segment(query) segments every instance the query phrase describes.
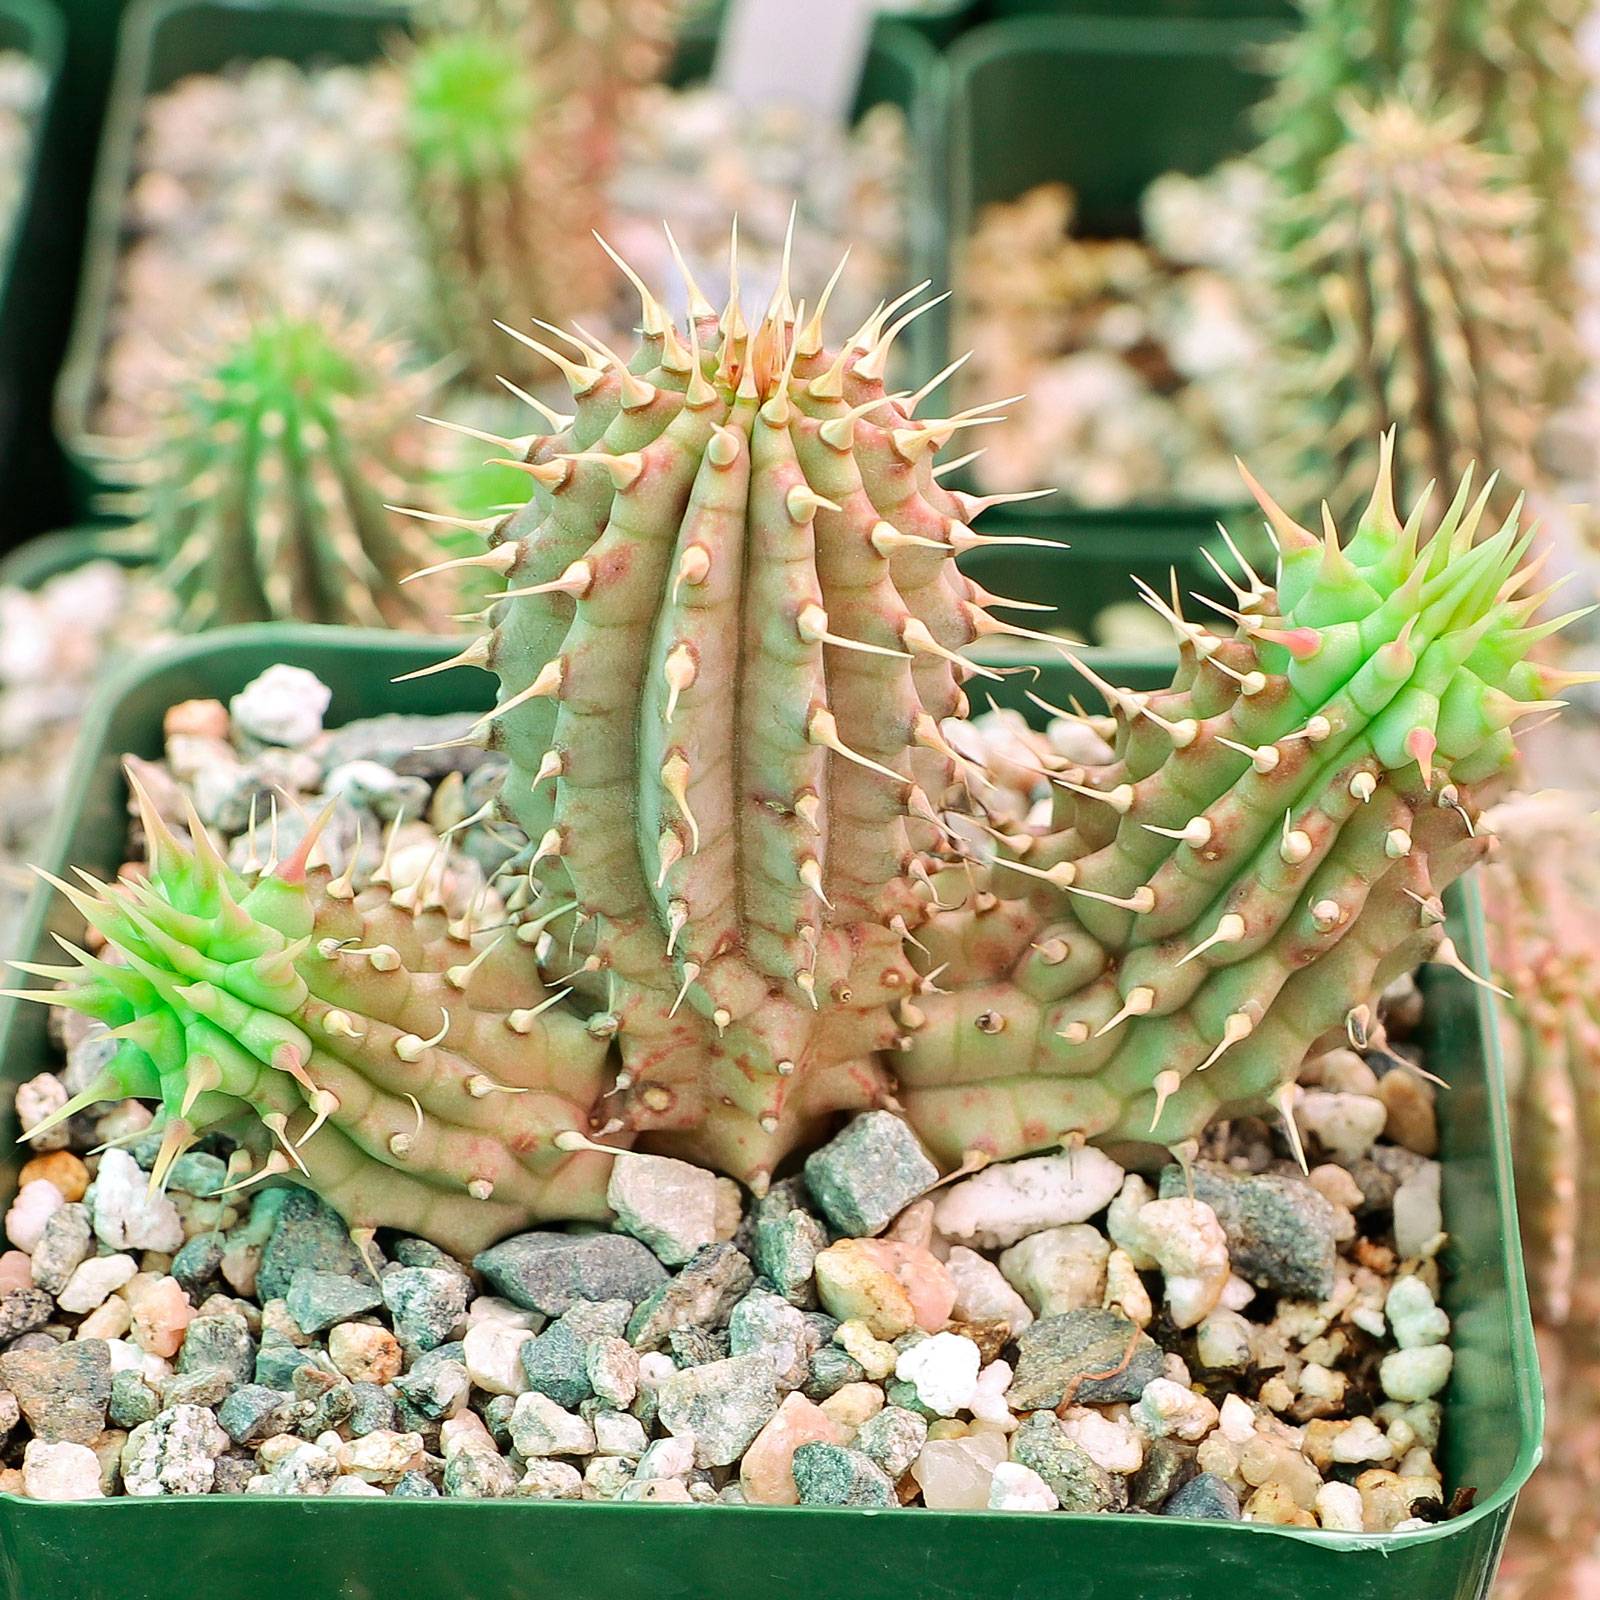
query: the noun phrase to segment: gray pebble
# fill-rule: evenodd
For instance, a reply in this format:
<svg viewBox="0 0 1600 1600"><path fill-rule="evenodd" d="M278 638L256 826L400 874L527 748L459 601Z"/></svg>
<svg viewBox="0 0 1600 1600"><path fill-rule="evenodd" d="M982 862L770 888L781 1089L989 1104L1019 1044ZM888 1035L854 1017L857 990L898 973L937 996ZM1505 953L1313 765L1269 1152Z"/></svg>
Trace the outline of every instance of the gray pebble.
<svg viewBox="0 0 1600 1600"><path fill-rule="evenodd" d="M190 1151L181 1156L172 1164L167 1177L167 1186L169 1190L201 1198L208 1198L225 1186L228 1180L226 1164L219 1157L199 1151Z"/></svg>
<svg viewBox="0 0 1600 1600"><path fill-rule="evenodd" d="M403 1474L390 1492L390 1498L438 1498L441 1492L429 1479L426 1474L418 1470L410 1470Z"/></svg>
<svg viewBox="0 0 1600 1600"><path fill-rule="evenodd" d="M586 1234L534 1232L512 1237L479 1254L473 1262L498 1293L519 1306L556 1318L580 1300L599 1301L624 1299L635 1305L666 1282L668 1272L643 1244L627 1235L602 1233Z"/></svg>
<svg viewBox="0 0 1600 1600"><path fill-rule="evenodd" d="M92 1217L89 1208L79 1203L69 1203L56 1211L47 1221L42 1235L32 1254L32 1281L35 1288L53 1296L62 1290L76 1268L91 1253L93 1236Z"/></svg>
<svg viewBox="0 0 1600 1600"><path fill-rule="evenodd" d="M393 1430L395 1420L395 1402L380 1386L367 1382L356 1382L351 1385L353 1402L348 1421L349 1432L355 1437L362 1437L372 1432Z"/></svg>
<svg viewBox="0 0 1600 1600"><path fill-rule="evenodd" d="M803 1313L780 1295L758 1285L752 1288L732 1310L728 1327L729 1349L733 1356L763 1353L771 1363L780 1393L801 1387L809 1372L809 1345L808 1332Z"/></svg>
<svg viewBox="0 0 1600 1600"><path fill-rule="evenodd" d="M110 1348L104 1339L87 1339L56 1345L46 1349L10 1350L0 1355L0 1382L15 1395L21 1410L37 1437L48 1442L66 1441L86 1444L95 1441L106 1426L106 1414L111 1392Z"/></svg>
<svg viewBox="0 0 1600 1600"><path fill-rule="evenodd" d="M291 1432L311 1409L309 1403L299 1400L293 1394L252 1383L237 1387L218 1407L216 1420L234 1444L251 1446L277 1434Z"/></svg>
<svg viewBox="0 0 1600 1600"><path fill-rule="evenodd" d="M215 1462L212 1489L213 1494L243 1494L250 1479L257 1474L254 1456L229 1450L223 1453Z"/></svg>
<svg viewBox="0 0 1600 1600"><path fill-rule="evenodd" d="M161 1397L161 1410L165 1411L177 1405L203 1406L214 1409L222 1403L236 1382L227 1371L215 1369L206 1369L195 1372L173 1374L160 1379L157 1386Z"/></svg>
<svg viewBox="0 0 1600 1600"><path fill-rule="evenodd" d="M510 1498L514 1493L518 1482L517 1475L508 1462L498 1453L480 1445L457 1449L447 1462L443 1473L443 1489L446 1496L459 1498L486 1499Z"/></svg>
<svg viewBox="0 0 1600 1600"><path fill-rule="evenodd" d="M876 1463L860 1451L826 1443L804 1443L794 1451L792 1469L802 1504L830 1506L858 1506L895 1507L899 1502L893 1483Z"/></svg>
<svg viewBox="0 0 1600 1600"><path fill-rule="evenodd" d="M1205 1472L1197 1475L1181 1486L1166 1502L1163 1508L1163 1515L1177 1517L1235 1521L1241 1520L1241 1510L1238 1496L1227 1481L1213 1473Z"/></svg>
<svg viewBox="0 0 1600 1600"><path fill-rule="evenodd" d="M1069 1437L1052 1411L1038 1409L1024 1419L1011 1440L1011 1459L1034 1470L1058 1496L1063 1510L1074 1512L1099 1512L1120 1510L1126 1502L1126 1480L1097 1464L1077 1442Z"/></svg>
<svg viewBox="0 0 1600 1600"><path fill-rule="evenodd" d="M464 1280L470 1282L467 1270L460 1261L429 1241L416 1237L407 1236L397 1239L393 1247L394 1258L403 1267L432 1269L453 1272Z"/></svg>
<svg viewBox="0 0 1600 1600"><path fill-rule="evenodd" d="M228 1446L228 1437L209 1408L182 1404L133 1429L122 1449L122 1470L125 1489L130 1496L197 1495L209 1493L214 1485L215 1462Z"/></svg>
<svg viewBox="0 0 1600 1600"><path fill-rule="evenodd" d="M1017 1337L1018 1361L1007 1401L1018 1412L1057 1407L1074 1378L1083 1378L1074 1392L1075 1404L1106 1404L1137 1401L1147 1383L1164 1373L1161 1349L1129 1320L1111 1311L1086 1308L1035 1321ZM1135 1342L1132 1360L1114 1377L1090 1378L1085 1375L1110 1372L1122 1364L1131 1339Z"/></svg>
<svg viewBox="0 0 1600 1600"><path fill-rule="evenodd" d="M303 1266L293 1274L285 1299L291 1316L304 1334L315 1334L384 1304L382 1288L367 1275L360 1278Z"/></svg>
<svg viewBox="0 0 1600 1600"><path fill-rule="evenodd" d="M285 1298L295 1273L305 1268L371 1282L371 1271L339 1214L308 1189L296 1186L286 1191L269 1238L265 1243L256 1286L260 1300Z"/></svg>
<svg viewBox="0 0 1600 1600"><path fill-rule="evenodd" d="M307 1363L309 1358L304 1350L294 1344L276 1329L265 1329L256 1356L253 1377L255 1383L284 1391L292 1387L295 1372Z"/></svg>
<svg viewBox="0 0 1600 1600"><path fill-rule="evenodd" d="M907 1123L890 1111L871 1111L855 1117L831 1142L809 1155L804 1168L807 1188L828 1220L841 1234L859 1238L879 1234L900 1211L938 1180L940 1173Z"/></svg>
<svg viewBox="0 0 1600 1600"><path fill-rule="evenodd" d="M0 1297L0 1344L8 1343L46 1324L55 1313L55 1304L51 1294L39 1288L25 1287L9 1291Z"/></svg>
<svg viewBox="0 0 1600 1600"><path fill-rule="evenodd" d="M1257 1286L1298 1298L1322 1301L1332 1295L1338 1214L1330 1202L1302 1178L1278 1173L1245 1174L1217 1162L1197 1161L1191 1164L1192 1197L1211 1206L1227 1237L1233 1271ZM1163 1199L1188 1198L1191 1193L1183 1170L1173 1164L1162 1171L1159 1193Z"/></svg>
<svg viewBox="0 0 1600 1600"><path fill-rule="evenodd" d="M385 1273L381 1285L382 1299L391 1313L397 1338L406 1350L426 1352L444 1343L466 1314L471 1285L460 1272L426 1266L405 1266Z"/></svg>
<svg viewBox="0 0 1600 1600"><path fill-rule="evenodd" d="M777 1409L778 1397L771 1364L761 1355L743 1355L674 1373L660 1385L658 1395L659 1421L672 1434L693 1433L697 1466L727 1466L736 1461Z"/></svg>
<svg viewBox="0 0 1600 1600"><path fill-rule="evenodd" d="M925 1417L899 1406L889 1405L863 1423L852 1442L853 1447L871 1458L893 1482L898 1482L910 1468L927 1440L928 1422Z"/></svg>
<svg viewBox="0 0 1600 1600"><path fill-rule="evenodd" d="M638 1352L621 1336L604 1335L590 1341L584 1352L585 1372L594 1396L614 1407L625 1408L631 1405L638 1391L639 1363Z"/></svg>
<svg viewBox="0 0 1600 1600"><path fill-rule="evenodd" d="M727 1359L732 1352L727 1330L709 1330L694 1326L672 1329L667 1333L665 1348L678 1367L685 1368Z"/></svg>
<svg viewBox="0 0 1600 1600"><path fill-rule="evenodd" d="M811 1357L809 1374L802 1391L806 1397L818 1404L847 1384L865 1381L865 1369L839 1347L828 1345L817 1350Z"/></svg>
<svg viewBox="0 0 1600 1600"><path fill-rule="evenodd" d="M521 1346L522 1368L531 1388L550 1397L564 1409L572 1409L593 1392L587 1369L587 1349L593 1340L605 1337L620 1338L626 1326L631 1305L626 1299L576 1302L537 1337Z"/></svg>
<svg viewBox="0 0 1600 1600"><path fill-rule="evenodd" d="M1129 1503L1137 1509L1153 1511L1163 1506L1172 1494L1198 1473L1197 1446L1171 1436L1158 1436L1147 1441L1143 1464L1129 1481Z"/></svg>
<svg viewBox="0 0 1600 1600"><path fill-rule="evenodd" d="M223 1237L214 1231L195 1235L184 1244L173 1259L171 1274L192 1299L197 1298L218 1275L226 1248Z"/></svg>
<svg viewBox="0 0 1600 1600"><path fill-rule="evenodd" d="M407 1374L396 1380L395 1387L411 1407L429 1419L436 1420L448 1414L469 1389L470 1381L466 1366L460 1358L462 1346L458 1344L443 1345L421 1356Z"/></svg>
<svg viewBox="0 0 1600 1600"><path fill-rule="evenodd" d="M247 1383L253 1379L256 1357L255 1346L247 1321L242 1314L231 1312L220 1315L198 1317L190 1322L178 1358L178 1372L195 1373L215 1370L225 1373L232 1383Z"/></svg>
<svg viewBox="0 0 1600 1600"><path fill-rule="evenodd" d="M627 1337L641 1351L660 1350L666 1343L668 1332L674 1328L697 1327L710 1330L725 1325L735 1305L753 1284L754 1274L748 1259L731 1243L719 1242L701 1247L677 1275L657 1288L636 1309L627 1329Z"/></svg>
<svg viewBox="0 0 1600 1600"><path fill-rule="evenodd" d="M793 1209L782 1218L756 1223L754 1238L754 1257L756 1269L787 1301L804 1308L815 1306L816 1298L813 1276L816 1257L828 1244L827 1235L821 1224L805 1210Z"/></svg>
<svg viewBox="0 0 1600 1600"><path fill-rule="evenodd" d="M108 1409L108 1421L111 1426L128 1430L153 1419L159 1408L159 1397L136 1370L124 1369L113 1374Z"/></svg>

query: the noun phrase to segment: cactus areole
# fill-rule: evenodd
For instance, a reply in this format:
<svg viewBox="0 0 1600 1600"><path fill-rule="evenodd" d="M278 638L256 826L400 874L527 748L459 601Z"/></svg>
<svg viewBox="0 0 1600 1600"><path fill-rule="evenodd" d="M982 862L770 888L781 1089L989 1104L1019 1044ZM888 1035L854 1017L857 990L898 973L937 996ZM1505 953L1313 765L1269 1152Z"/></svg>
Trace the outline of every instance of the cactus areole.
<svg viewBox="0 0 1600 1600"><path fill-rule="evenodd" d="M983 774L955 752L940 724L967 713L965 647L993 633L1023 634L955 564L986 501L940 487L932 457L973 414L917 421L926 394L887 394L885 364L912 311L887 305L837 350L783 284L764 314L747 318L735 288L719 314L692 283L684 331L645 292L640 345L628 361L583 339L573 355L538 346L568 377L576 413L520 452L533 498L493 526L478 563L505 577L485 635L454 660L497 673L502 691L472 737L510 758L500 804L532 841L516 865L510 927L450 919L425 891L336 875L314 843L248 877L229 870L196 821L186 847L146 804L149 881L63 890L126 959L29 970L69 982L49 998L105 1019L123 1041L108 1069L70 1108L131 1094L160 1100L166 1133L159 1174L200 1130L223 1124L246 1137L237 1182L278 1173L316 1185L355 1227L398 1226L468 1250L537 1219L602 1217L614 1148L635 1144L715 1166L761 1192L784 1157L825 1135L839 1112L898 1108L946 1167L1103 1138L1186 1148L1215 1114L1286 1105L1298 1064L1323 1038L1356 1028L1377 988L1442 945L1440 891L1486 849L1475 808L1511 757L1513 723L1548 703L1560 675L1523 660L1537 638L1516 517L1491 530L1465 484L1435 528L1394 513L1386 445L1375 495L1346 544L1301 529L1258 490L1282 554L1275 587L1248 575L1213 630L1146 595L1175 627L1181 659L1171 689L1137 696L1106 685L1112 743L1102 765L1051 764L1052 819L1026 834L986 826Z"/></svg>

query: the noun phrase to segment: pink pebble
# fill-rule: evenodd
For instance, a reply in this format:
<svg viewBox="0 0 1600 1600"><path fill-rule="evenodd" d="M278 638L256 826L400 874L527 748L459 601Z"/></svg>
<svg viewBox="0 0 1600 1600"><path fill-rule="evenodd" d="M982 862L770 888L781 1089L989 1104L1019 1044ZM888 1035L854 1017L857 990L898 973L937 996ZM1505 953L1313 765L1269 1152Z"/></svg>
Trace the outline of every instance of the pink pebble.
<svg viewBox="0 0 1600 1600"><path fill-rule="evenodd" d="M41 1238L49 1218L66 1203L65 1197L55 1185L46 1179L35 1179L22 1186L5 1217L5 1233L18 1250L31 1253Z"/></svg>
<svg viewBox="0 0 1600 1600"><path fill-rule="evenodd" d="M19 1250L9 1250L0 1255L0 1295L22 1288L32 1287L32 1265L30 1256Z"/></svg>
<svg viewBox="0 0 1600 1600"><path fill-rule="evenodd" d="M956 1286L947 1269L929 1250L918 1245L890 1239L865 1239L857 1242L862 1252L878 1266L894 1275L906 1290L913 1307L917 1326L929 1333L940 1332L947 1326L957 1298Z"/></svg>
<svg viewBox="0 0 1600 1600"><path fill-rule="evenodd" d="M132 1310L131 1340L147 1353L167 1358L176 1354L182 1344L189 1323L195 1314L188 1297L176 1280L168 1276L152 1278L142 1275L130 1282L124 1294Z"/></svg>
<svg viewBox="0 0 1600 1600"><path fill-rule="evenodd" d="M769 1505L797 1505L800 1499L792 1468L794 1453L804 1443L841 1443L846 1435L826 1412L797 1392L791 1392L747 1448L740 1467L740 1485L749 1503Z"/></svg>

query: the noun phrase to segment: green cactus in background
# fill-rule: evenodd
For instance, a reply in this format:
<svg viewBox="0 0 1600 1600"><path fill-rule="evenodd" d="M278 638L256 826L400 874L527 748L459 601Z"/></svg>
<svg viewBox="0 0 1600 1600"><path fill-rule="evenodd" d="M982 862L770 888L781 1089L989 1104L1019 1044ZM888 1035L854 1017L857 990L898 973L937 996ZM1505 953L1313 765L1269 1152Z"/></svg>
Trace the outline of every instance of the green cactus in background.
<svg viewBox="0 0 1600 1600"><path fill-rule="evenodd" d="M1365 111L1352 97L1344 106L1345 140L1324 160L1309 190L1283 209L1294 244L1279 264L1282 381L1291 419L1284 436L1305 501L1326 497L1341 520L1361 504L1376 468L1377 438L1398 427L1397 489L1408 504L1432 482L1455 483L1473 461L1496 461L1503 476L1492 507L1498 518L1537 476L1533 450L1552 328L1535 285L1528 193L1508 180L1509 162L1465 140L1466 113L1430 114L1399 98Z"/></svg>
<svg viewBox="0 0 1600 1600"><path fill-rule="evenodd" d="M1577 295L1573 274L1582 218L1574 158L1582 140L1582 99L1587 82L1574 39L1585 10L1582 0L1302 0L1303 26L1276 49L1277 88L1260 113L1268 138L1262 155L1290 194L1304 194L1315 184L1323 164L1345 141L1343 101L1352 94L1363 107L1397 95L1419 104L1442 103L1463 110L1463 136L1509 159L1512 178L1537 196L1535 277L1550 304L1570 316Z"/></svg>
<svg viewBox="0 0 1600 1600"><path fill-rule="evenodd" d="M272 619L382 626L430 627L439 620L421 592L401 585L428 550L384 503L413 496L424 475L414 413L432 384L427 376L405 372L398 347L374 342L330 316L274 315L228 327L203 343L199 354L171 386L171 404L142 460L140 502L165 585L177 599L179 626L188 629Z"/></svg>
<svg viewBox="0 0 1600 1600"><path fill-rule="evenodd" d="M556 324L606 305L609 294L605 263L592 234L607 224L605 188L616 159L618 126L630 90L657 76L672 40L676 6L667 0L589 0L488 6L474 2L456 22L445 11L410 53L404 67L408 89L407 142L416 211L435 271L441 339L463 353L474 376L489 384L501 373L524 380L530 376L527 354L509 350L493 325L497 319L524 328L537 319Z"/></svg>
<svg viewBox="0 0 1600 1600"><path fill-rule="evenodd" d="M1250 577L1225 635L1176 616L1182 659L1170 691L1132 696L1107 685L1115 747L1098 767L1055 764L1053 825L981 848L983 773L949 743L946 719L966 715L967 648L992 634L1023 634L955 564L988 500L941 488L932 457L976 412L917 422L918 395L884 393L890 346L916 311L885 305L839 350L824 348L821 313L790 306L786 278L765 314L748 322L734 293L720 315L692 285L686 337L643 289L643 341L632 359L556 360L575 396L571 422L520 454L534 496L463 563L504 577L486 634L449 662L496 672L501 694L472 737L510 758L500 803L528 835L497 928L445 927L416 891L354 890L301 854L249 882L224 873L198 834L192 858L152 824L150 881L72 895L130 965L85 958L67 1002L114 1021L124 1048L80 1103L132 1093L161 1098L172 1151L204 1125L262 1111L279 1147L257 1174L304 1169L357 1226L410 1226L461 1249L536 1216L597 1214L611 1137L707 1162L763 1192L778 1161L823 1134L838 1111L897 1105L947 1164L1105 1138L1151 1140L1182 1152L1214 1113L1280 1105L1307 1050L1350 1028L1388 978L1441 947L1439 892L1487 847L1472 816L1513 754L1511 727L1562 681L1522 658L1537 638L1515 518L1480 539L1483 502L1463 488L1430 539L1394 514L1385 452L1373 501L1346 548L1311 536L1262 496L1283 553L1277 588Z"/></svg>

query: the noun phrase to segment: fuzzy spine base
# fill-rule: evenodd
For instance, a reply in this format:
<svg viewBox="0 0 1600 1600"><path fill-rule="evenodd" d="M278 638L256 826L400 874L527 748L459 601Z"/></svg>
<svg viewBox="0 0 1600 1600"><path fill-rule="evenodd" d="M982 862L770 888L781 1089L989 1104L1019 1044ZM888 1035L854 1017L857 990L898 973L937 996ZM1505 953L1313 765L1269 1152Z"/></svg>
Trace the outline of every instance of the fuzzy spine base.
<svg viewBox="0 0 1600 1600"><path fill-rule="evenodd" d="M521 1215L592 1215L612 1136L698 1160L764 1189L776 1164L846 1110L898 1106L946 1165L1105 1138L1155 1141L1181 1154L1215 1112L1281 1107L1307 1049L1354 1022L1384 982L1440 946L1440 891L1484 850L1472 812L1513 757L1512 725L1558 692L1564 677L1523 659L1559 623L1535 624L1517 517L1490 532L1467 483L1426 540L1422 506L1402 525L1392 503L1387 444L1373 501L1348 542L1312 536L1261 494L1282 555L1274 586L1250 573L1216 633L1148 594L1180 638L1180 667L1169 691L1137 697L1102 684L1116 720L1108 765L1047 771L1058 800L1051 827L969 845L985 777L946 737L978 666L961 651L990 633L1027 634L955 566L987 501L941 488L933 454L985 411L917 422L926 394L886 395L881 378L894 340L916 311L885 305L838 351L824 348L821 315L791 305L785 280L764 315L747 322L735 288L720 315L692 285L686 335L642 289L644 339L630 362L590 345L575 360L520 334L566 375L576 411L518 455L534 495L461 562L502 576L486 634L449 662L496 672L501 696L470 737L510 760L500 802L531 840L506 905L518 928L463 950L461 1001L446 1005L423 945L341 925L307 859L261 878L290 881L298 910L279 917L276 887L239 922L240 891L191 918L182 853L153 865L149 888L108 889L115 916L73 890L157 996L94 963L73 1004L131 1009L124 1035L149 1055L147 1013L172 1012L158 1088L178 1122L211 1112L206 1024L234 1031L260 1084L326 1122L303 1146L352 1137L368 1164L335 1203L398 1226L418 1180L448 1198L450 1237L507 1226L505 1179L472 1166L445 1137L418 1163L427 1100L408 1056L448 1065L446 1077L556 1091L559 1102L514 1153L543 1186ZM283 1027L299 1038L343 1038L326 1084L301 1045L273 1066ZM175 977L223 934L206 1013ZM251 974L229 978L242 957L266 957L276 1010ZM272 907L268 945L229 953ZM431 1005L395 1017L414 972ZM160 951L148 935L153 896L168 907ZM470 1110L442 1089L445 1134ZM472 973L522 990L479 999ZM508 1039L535 1011L545 1025L532 1044ZM240 1033L265 1008L267 1032Z"/></svg>

